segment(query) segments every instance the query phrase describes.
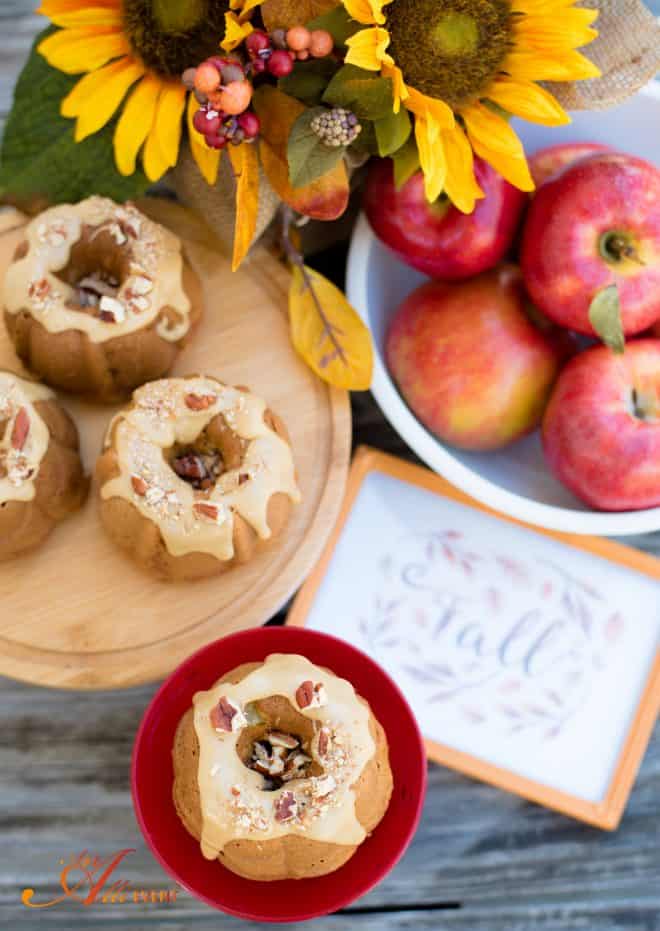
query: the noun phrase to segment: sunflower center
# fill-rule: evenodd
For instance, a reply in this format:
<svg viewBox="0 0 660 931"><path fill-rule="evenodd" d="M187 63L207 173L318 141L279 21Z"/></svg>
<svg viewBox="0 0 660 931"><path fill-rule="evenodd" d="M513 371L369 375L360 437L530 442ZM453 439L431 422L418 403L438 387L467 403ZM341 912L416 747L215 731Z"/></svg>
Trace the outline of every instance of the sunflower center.
<svg viewBox="0 0 660 931"><path fill-rule="evenodd" d="M510 11L508 0L394 0L383 9L391 41L387 51L402 70L405 81L417 90L429 96L441 99L453 107L464 105L477 98L483 93L499 70L509 50L511 42Z"/></svg>
<svg viewBox="0 0 660 931"><path fill-rule="evenodd" d="M195 66L208 57L220 53L219 44L224 36L224 14L229 8L228 0L123 0L124 24L133 50L149 69L164 77L177 77L188 67Z"/></svg>

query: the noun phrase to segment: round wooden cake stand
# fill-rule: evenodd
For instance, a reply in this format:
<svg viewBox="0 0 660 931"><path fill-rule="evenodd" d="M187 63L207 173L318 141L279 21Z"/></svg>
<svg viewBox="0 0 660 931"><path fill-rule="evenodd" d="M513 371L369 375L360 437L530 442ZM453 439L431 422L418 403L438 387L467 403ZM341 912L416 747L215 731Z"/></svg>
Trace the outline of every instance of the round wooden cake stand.
<svg viewBox="0 0 660 931"><path fill-rule="evenodd" d="M107 539L98 520L94 487L84 509L57 527L45 544L29 555L0 563L0 673L37 684L76 689L124 687L162 678L198 647L232 631L261 625L286 602L315 563L338 514L344 490L350 452L351 425L348 395L321 382L296 355L290 343L287 314L288 273L268 252L260 250L234 275L205 224L182 208L162 200L141 201L140 207L183 237L187 257L204 285L204 318L175 366L174 374L205 373L231 384L243 384L263 396L285 421L290 433L303 497L281 539L249 563L208 581L171 584L158 581L137 568ZM91 405L63 395L61 399L78 424L85 467L91 472L107 425L117 407ZM0 218L0 280L21 236L22 216L4 212ZM0 322L0 367L22 372L4 327Z"/></svg>

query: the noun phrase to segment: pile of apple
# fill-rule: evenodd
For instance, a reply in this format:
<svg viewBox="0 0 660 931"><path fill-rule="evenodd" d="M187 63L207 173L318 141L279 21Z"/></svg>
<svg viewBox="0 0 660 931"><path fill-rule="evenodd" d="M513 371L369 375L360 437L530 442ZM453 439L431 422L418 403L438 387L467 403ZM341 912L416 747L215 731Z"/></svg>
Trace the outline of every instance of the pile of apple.
<svg viewBox="0 0 660 931"><path fill-rule="evenodd" d="M468 450L497 450L541 426L544 453L550 469L571 491L591 507L615 512L660 506L660 171L648 162L591 142L542 149L529 162L537 187L532 198L516 190L487 165L477 159L476 176L485 195L471 215L463 215L445 199L427 204L421 173L414 174L398 191L395 187L391 160L376 161L366 183L364 209L377 236L407 263L433 278L409 295L393 316L387 336L386 357L391 374L416 417L443 442ZM616 322L620 345L601 343L596 312Z"/></svg>

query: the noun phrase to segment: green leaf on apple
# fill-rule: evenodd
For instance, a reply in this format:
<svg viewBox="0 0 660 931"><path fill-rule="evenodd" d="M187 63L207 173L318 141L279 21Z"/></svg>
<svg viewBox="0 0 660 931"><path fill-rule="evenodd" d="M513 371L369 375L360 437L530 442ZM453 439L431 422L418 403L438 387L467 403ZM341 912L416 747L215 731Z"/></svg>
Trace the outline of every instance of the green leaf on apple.
<svg viewBox="0 0 660 931"><path fill-rule="evenodd" d="M398 113L390 113L385 117L375 121L374 124L379 154L382 158L391 155L400 149L407 141L411 134L412 126L408 111L401 106Z"/></svg>
<svg viewBox="0 0 660 931"><path fill-rule="evenodd" d="M345 146L330 147L324 144L310 126L314 117L328 111L322 107L313 107L303 111L292 126L287 145L287 156L290 182L293 188L305 187L334 168L344 155Z"/></svg>
<svg viewBox="0 0 660 931"><path fill-rule="evenodd" d="M592 301L589 310L589 319L593 328L604 344L611 348L616 354L622 354L625 349L625 339L622 326L619 293L616 285L610 285L597 292Z"/></svg>

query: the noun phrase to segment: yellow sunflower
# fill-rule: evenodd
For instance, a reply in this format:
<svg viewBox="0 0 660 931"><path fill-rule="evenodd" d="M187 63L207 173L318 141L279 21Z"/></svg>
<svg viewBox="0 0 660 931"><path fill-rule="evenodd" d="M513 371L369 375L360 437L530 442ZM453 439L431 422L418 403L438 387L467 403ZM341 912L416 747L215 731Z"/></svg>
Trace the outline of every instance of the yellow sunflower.
<svg viewBox="0 0 660 931"><path fill-rule="evenodd" d="M548 126L570 123L570 118L553 96L536 81L573 81L599 76L599 69L576 49L591 42L598 34L591 26L599 11L574 7L576 0L341 0L350 17L365 26L348 39L346 62L393 79L395 113L402 103L414 115L416 141L428 199L433 202L443 190L461 211L471 213L477 198L483 196L472 171L474 151L516 187L526 191L534 188L521 142L507 120L508 113Z"/></svg>
<svg viewBox="0 0 660 931"><path fill-rule="evenodd" d="M140 149L145 173L151 181L157 181L177 161L187 92L181 81L181 74L187 68L218 52L228 11L243 8L242 0L162 3L151 0L43 0L38 10L60 28L40 42L38 50L52 66L66 73L83 75L61 103L62 116L76 118L75 137L76 143L98 131L121 109L113 137L115 160L119 172L125 176L134 173ZM217 173L217 153L207 149L191 126L192 152L206 177L215 174L208 168L210 159Z"/></svg>

